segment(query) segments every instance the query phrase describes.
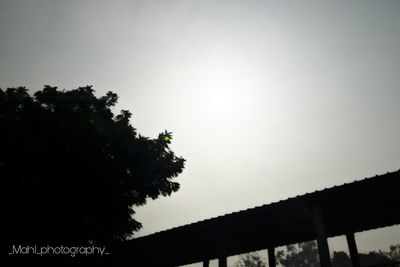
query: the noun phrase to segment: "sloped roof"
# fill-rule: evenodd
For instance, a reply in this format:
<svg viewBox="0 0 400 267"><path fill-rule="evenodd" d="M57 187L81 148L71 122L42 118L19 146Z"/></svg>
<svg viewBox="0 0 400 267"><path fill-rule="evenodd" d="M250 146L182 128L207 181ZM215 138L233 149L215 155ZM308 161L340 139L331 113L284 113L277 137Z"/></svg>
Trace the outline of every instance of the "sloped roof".
<svg viewBox="0 0 400 267"><path fill-rule="evenodd" d="M385 174L313 192L265 205L220 216L186 225L127 241L118 250L118 257L121 263L125 262L134 265L147 265L150 261L152 265L183 265L209 259L217 258L221 253L227 256L273 247L316 239L316 235L311 214L311 207L318 205L321 209L327 234L330 237L352 232L358 232L392 225L400 224L400 198L399 193L400 171Z"/></svg>

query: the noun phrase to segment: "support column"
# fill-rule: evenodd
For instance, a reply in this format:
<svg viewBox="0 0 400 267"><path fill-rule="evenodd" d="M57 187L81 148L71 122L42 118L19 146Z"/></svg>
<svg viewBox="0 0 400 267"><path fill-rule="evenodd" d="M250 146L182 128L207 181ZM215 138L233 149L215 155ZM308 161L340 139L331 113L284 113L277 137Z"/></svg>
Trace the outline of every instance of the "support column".
<svg viewBox="0 0 400 267"><path fill-rule="evenodd" d="M223 231L219 233L218 248L218 267L227 267L226 241L226 236L224 232Z"/></svg>
<svg viewBox="0 0 400 267"><path fill-rule="evenodd" d="M204 260L203 263L203 267L209 267L209 260Z"/></svg>
<svg viewBox="0 0 400 267"><path fill-rule="evenodd" d="M321 267L331 267L331 263L328 244L327 239L324 222L323 221L322 214L321 210L319 206L313 206L312 210L314 223L317 237L317 239L319 254L320 259Z"/></svg>
<svg viewBox="0 0 400 267"><path fill-rule="evenodd" d="M220 256L219 259L218 263L218 267L227 267L227 260L226 256Z"/></svg>
<svg viewBox="0 0 400 267"><path fill-rule="evenodd" d="M351 259L352 265L354 267L358 267L362 266L360 264L359 256L355 239L354 234L355 233L347 233L346 236L347 241Z"/></svg>
<svg viewBox="0 0 400 267"><path fill-rule="evenodd" d="M266 250L268 250L268 263L269 267L276 267L276 264L275 251L274 247L270 247Z"/></svg>

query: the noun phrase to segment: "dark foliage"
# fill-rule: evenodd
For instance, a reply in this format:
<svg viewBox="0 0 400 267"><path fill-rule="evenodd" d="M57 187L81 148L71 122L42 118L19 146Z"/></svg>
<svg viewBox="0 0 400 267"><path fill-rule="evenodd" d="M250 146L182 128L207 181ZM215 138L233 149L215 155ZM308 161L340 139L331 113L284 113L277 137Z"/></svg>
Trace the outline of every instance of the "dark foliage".
<svg viewBox="0 0 400 267"><path fill-rule="evenodd" d="M319 261L319 257L317 244L314 240L309 242L306 242L298 244L294 244L286 246L286 251L282 250L277 250L277 263L279 263L283 266L292 267L315 267L320 266Z"/></svg>
<svg viewBox="0 0 400 267"><path fill-rule="evenodd" d="M141 227L140 223L132 218L135 206L145 205L147 198L157 199L160 195L167 196L179 189L179 184L171 180L184 169L184 158L176 157L170 149L171 134L167 132L162 133L154 140L139 135L129 122L131 115L129 111L124 110L118 115L114 116L110 108L117 103L118 96L110 91L103 97L95 97L93 88L88 86L69 91L61 91L55 87L45 86L43 90L37 92L32 96L28 94L27 89L23 87L0 90L0 173L2 193L5 198L2 214L6 238L14 244L31 242L40 243L50 243L87 242L91 240L102 243L124 240Z"/></svg>
<svg viewBox="0 0 400 267"><path fill-rule="evenodd" d="M350 257L346 252L342 251L335 251L333 252L332 265L334 267L352 267L352 265Z"/></svg>
<svg viewBox="0 0 400 267"><path fill-rule="evenodd" d="M266 267L266 265L259 254L257 253L246 253L248 254L241 255L235 265L237 267Z"/></svg>

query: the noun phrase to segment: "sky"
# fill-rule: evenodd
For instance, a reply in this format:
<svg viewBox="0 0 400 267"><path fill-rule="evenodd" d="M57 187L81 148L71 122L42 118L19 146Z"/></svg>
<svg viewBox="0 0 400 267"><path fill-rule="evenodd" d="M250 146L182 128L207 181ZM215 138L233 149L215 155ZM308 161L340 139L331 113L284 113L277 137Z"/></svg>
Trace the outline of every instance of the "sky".
<svg viewBox="0 0 400 267"><path fill-rule="evenodd" d="M0 88L24 86L35 91L47 84L64 89L71 89L91 84L99 97L111 89L121 97L114 110L127 109L133 112L132 123L143 136L155 137L165 129L173 132L172 150L187 160L185 171L176 179L181 185L181 189L169 197L151 201L136 210L135 218L143 223L143 228L135 237L248 208L399 169L400 161L400 1L391 0L369 1L205 1L182 1L0 0ZM379 235L371 233L369 237L359 239L366 249L400 242L400 230L396 228Z"/></svg>

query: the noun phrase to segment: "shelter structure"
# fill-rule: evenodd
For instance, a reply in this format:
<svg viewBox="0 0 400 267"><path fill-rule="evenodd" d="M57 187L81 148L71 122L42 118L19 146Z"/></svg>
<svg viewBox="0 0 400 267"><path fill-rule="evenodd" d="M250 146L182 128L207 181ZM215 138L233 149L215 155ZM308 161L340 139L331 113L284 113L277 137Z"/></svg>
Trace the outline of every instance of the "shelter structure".
<svg viewBox="0 0 400 267"><path fill-rule="evenodd" d="M400 224L400 171L385 174L298 196L277 202L193 223L124 242L118 249L118 261L121 266L177 266L199 262L203 262L203 266L208 266L211 259L218 259L219 265L223 267L227 266L227 257L235 255L268 248L269 267L276 267L274 248L280 246L313 240L317 240L321 267L331 267L329 248L327 238L342 235L346 236L352 262L354 267L360 266L354 233L393 225Z"/></svg>

